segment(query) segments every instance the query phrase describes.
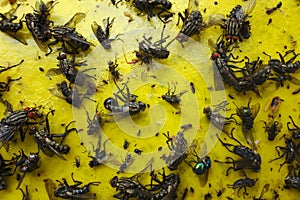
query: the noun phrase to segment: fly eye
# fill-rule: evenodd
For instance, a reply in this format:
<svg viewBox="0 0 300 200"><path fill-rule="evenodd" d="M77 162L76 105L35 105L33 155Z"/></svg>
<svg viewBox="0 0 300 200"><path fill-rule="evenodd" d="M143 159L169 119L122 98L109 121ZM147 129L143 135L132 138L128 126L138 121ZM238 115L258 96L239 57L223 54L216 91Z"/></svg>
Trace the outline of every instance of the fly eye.
<svg viewBox="0 0 300 200"><path fill-rule="evenodd" d="M30 111L32 109L30 107L26 107L25 109L24 107L24 111Z"/></svg>
<svg viewBox="0 0 300 200"><path fill-rule="evenodd" d="M219 54L215 52L215 53L212 54L212 58L217 58L221 56Z"/></svg>
<svg viewBox="0 0 300 200"><path fill-rule="evenodd" d="M227 41L231 39L231 36L230 35L226 35L225 38Z"/></svg>
<svg viewBox="0 0 300 200"><path fill-rule="evenodd" d="M27 116L32 119L34 119L36 115L34 114L36 113L30 112L30 114L29 112Z"/></svg>
<svg viewBox="0 0 300 200"><path fill-rule="evenodd" d="M235 43L238 39L238 37L237 36L233 36L233 38L232 38Z"/></svg>

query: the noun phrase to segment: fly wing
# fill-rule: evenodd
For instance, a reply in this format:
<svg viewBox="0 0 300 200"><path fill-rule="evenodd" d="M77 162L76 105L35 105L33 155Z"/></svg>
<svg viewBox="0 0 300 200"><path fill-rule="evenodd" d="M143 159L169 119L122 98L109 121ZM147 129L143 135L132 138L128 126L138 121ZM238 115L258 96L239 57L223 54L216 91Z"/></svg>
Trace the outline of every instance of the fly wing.
<svg viewBox="0 0 300 200"><path fill-rule="evenodd" d="M66 26L70 28L75 28L77 24L81 22L81 20L83 20L86 16L86 14L84 13L79 12L75 14L64 26Z"/></svg>
<svg viewBox="0 0 300 200"><path fill-rule="evenodd" d="M249 14L252 12L256 5L256 0L250 0L246 2L243 7L244 13L248 15Z"/></svg>
<svg viewBox="0 0 300 200"><path fill-rule="evenodd" d="M210 15L208 20L207 23L208 26L221 25L222 25L225 18L226 17L222 14L214 14Z"/></svg>
<svg viewBox="0 0 300 200"><path fill-rule="evenodd" d="M61 71L59 68L52 68L48 70L46 74L47 77L50 77L55 76L63 73Z"/></svg>
<svg viewBox="0 0 300 200"><path fill-rule="evenodd" d="M49 200L55 200L59 199L54 195L54 192L56 188L56 184L50 179L46 179L42 180L44 181L47 194L48 194Z"/></svg>
<svg viewBox="0 0 300 200"><path fill-rule="evenodd" d="M0 124L0 149L11 139L18 130L19 128L19 126L13 126Z"/></svg>
<svg viewBox="0 0 300 200"><path fill-rule="evenodd" d="M242 130L245 140L247 141L247 144L249 144L252 150L257 150L256 143L255 143L252 131L252 129L246 129L243 125Z"/></svg>
<svg viewBox="0 0 300 200"><path fill-rule="evenodd" d="M208 42L208 46L210 47L211 51L216 51L217 47L215 42L211 39L209 39Z"/></svg>
<svg viewBox="0 0 300 200"><path fill-rule="evenodd" d="M5 31L5 33L12 37L20 42L25 45L27 45L27 42L21 34L17 32L7 31Z"/></svg>
<svg viewBox="0 0 300 200"><path fill-rule="evenodd" d="M255 119L260 109L260 105L261 104L257 103L256 104L252 106L251 111L252 109L252 118Z"/></svg>

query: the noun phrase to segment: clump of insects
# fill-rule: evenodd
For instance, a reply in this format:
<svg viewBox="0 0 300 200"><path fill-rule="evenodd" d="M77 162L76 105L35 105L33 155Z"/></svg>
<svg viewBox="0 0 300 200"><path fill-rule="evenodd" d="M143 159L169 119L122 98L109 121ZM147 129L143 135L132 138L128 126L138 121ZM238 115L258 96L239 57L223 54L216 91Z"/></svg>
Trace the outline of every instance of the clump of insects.
<svg viewBox="0 0 300 200"><path fill-rule="evenodd" d="M238 107L235 103L234 103L236 106L236 114L242 121L242 131L247 142L247 143L251 145L253 149L256 149L256 147L253 136L252 131L254 121L260 109L260 104L258 103L255 104L251 107L250 108L251 99L249 99L248 104L247 106Z"/></svg>
<svg viewBox="0 0 300 200"><path fill-rule="evenodd" d="M177 94L175 94L176 90L176 85L177 84L173 83L173 89L172 91L169 82L168 84L168 90L165 94L161 96L161 98L172 105L172 106L177 107L179 106L181 102L181 98L180 97L188 91L186 90L184 90Z"/></svg>
<svg viewBox="0 0 300 200"><path fill-rule="evenodd" d="M67 160L66 159L63 155L64 154L68 154L70 150L70 148L68 145L62 144L65 138L70 132L74 131L78 132L76 128L70 128L69 130L69 126L75 121L70 122L65 128L65 132L62 134L51 134L50 129L49 123L48 116L51 112L52 115L54 113L53 109L52 111L48 112L46 116L46 126L44 130L40 130L37 126L33 126L28 134L32 135L38 146L41 151L46 155L50 157L52 157L55 153L58 157L63 160ZM55 138L61 138L61 140L59 143L53 139Z"/></svg>
<svg viewBox="0 0 300 200"><path fill-rule="evenodd" d="M114 93L114 98L112 97L105 99L104 103L104 107L109 110L111 111L111 115L113 115L117 117L121 117L131 115L129 116L135 115L145 110L146 108L146 104L140 101L137 101L137 95L131 94L129 89L128 86L128 80L125 84L124 82L122 88L119 87L117 83L115 83L115 84L118 89L117 93ZM124 105L120 105L120 102L124 103L122 104Z"/></svg>
<svg viewBox="0 0 300 200"><path fill-rule="evenodd" d="M286 176L284 181L285 183L284 188L294 188L300 190L300 174L299 165L296 169L296 167L291 167L289 168L289 172L287 176ZM296 170L298 170L298 174L297 172Z"/></svg>
<svg viewBox="0 0 300 200"><path fill-rule="evenodd" d="M255 7L256 3L256 0L251 0L246 2L243 6L239 5L235 6L231 11L229 15L227 15L227 20L223 15L219 14L215 14L211 16L210 17L209 22L215 24L219 24L222 29L226 30L224 34L226 39L229 43L233 43L239 41L237 40L242 41L243 39L247 39L249 38L251 34L250 29L250 22L248 21L248 17Z"/></svg>
<svg viewBox="0 0 300 200"><path fill-rule="evenodd" d="M169 169L172 170L176 170L181 163L188 155L189 148L187 140L184 137L184 131L191 128L192 126L192 124L186 124L181 126L182 131L179 131L174 138L169 136L169 132L166 133L168 134L162 133L167 137L167 141L166 142L171 152L169 156L163 155L161 158L166 161L166 163Z"/></svg>
<svg viewBox="0 0 300 200"><path fill-rule="evenodd" d="M73 174L72 172L71 177L74 183L73 185L70 185L65 178L62 178L62 182L58 180L56 180L59 184L57 188L55 184L51 179L46 179L44 180L46 189L49 196L49 197L54 195L54 196L66 199L95 199L96 195L91 193L89 187L92 185L97 186L101 183L99 182L89 182L88 184L81 186L84 183L82 182L74 179Z"/></svg>
<svg viewBox="0 0 300 200"><path fill-rule="evenodd" d="M14 15L20 5L19 3L18 6L15 8L13 8L4 14L0 13L0 31L7 34L20 42L25 45L27 45L27 43L23 36L19 33L19 29L20 30L23 28L22 19L20 19L19 23L12 22L17 19L17 16Z"/></svg>
<svg viewBox="0 0 300 200"><path fill-rule="evenodd" d="M91 27L95 35L99 42L103 47L104 49L109 50L111 49L111 42L118 39L119 34L112 39L109 38L110 34L110 27L111 29L115 19L114 17L110 22L109 17L106 20L105 32L101 26L97 24L98 23L94 21Z"/></svg>
<svg viewBox="0 0 300 200"><path fill-rule="evenodd" d="M253 150L247 147L242 145L235 137L234 139L233 133L234 127L231 131L231 139L232 139L238 143L240 145L235 145L228 143L226 143L220 139L218 135L217 136L219 140L226 149L232 153L233 153L241 157L243 159L235 160L230 157L226 157L226 159L230 159L232 161L219 162L221 161L215 160L215 162L216 162L228 164L233 164L233 166L228 168L226 172L227 177L228 176L229 170L234 169L232 170L236 171L244 169L250 169L255 172L259 172L261 168L261 156Z"/></svg>
<svg viewBox="0 0 300 200"><path fill-rule="evenodd" d="M49 29L51 35L55 40L51 42L47 45L50 50L46 55L48 55L53 51L51 47L59 42L62 42L62 51L67 53L74 54L78 54L79 50L84 51L88 50L90 48L91 44L80 34L75 30L75 26L83 19L87 16L83 13L76 13L65 25L61 26L55 26Z"/></svg>
<svg viewBox="0 0 300 200"><path fill-rule="evenodd" d="M226 107L228 104L226 100L216 105L213 106L216 108L212 109L211 107L205 107L203 110L203 112L206 116L209 121L216 127L220 130L224 131L227 135L228 134L227 127L227 125L231 124L233 122L237 124L237 122L235 118L233 116L234 114L228 117L221 115L219 111L221 110L225 111L229 111L231 109L226 109Z"/></svg>

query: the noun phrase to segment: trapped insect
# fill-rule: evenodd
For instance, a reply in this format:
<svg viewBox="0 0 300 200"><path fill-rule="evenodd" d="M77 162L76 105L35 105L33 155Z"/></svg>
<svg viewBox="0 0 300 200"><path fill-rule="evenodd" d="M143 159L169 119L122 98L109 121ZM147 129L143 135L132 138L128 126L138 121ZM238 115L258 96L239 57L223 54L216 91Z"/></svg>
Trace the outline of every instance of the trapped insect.
<svg viewBox="0 0 300 200"><path fill-rule="evenodd" d="M110 80L115 81L113 82L122 81L121 75L122 76L120 72L119 71L117 62L115 59L115 62L109 61L108 64L108 70L110 73Z"/></svg>
<svg viewBox="0 0 300 200"><path fill-rule="evenodd" d="M87 133L89 135L98 134L104 121L102 118L102 114L98 111L98 105L100 104L97 104L96 108L95 113L92 119L90 117L87 110L85 110L87 115L88 128Z"/></svg>
<svg viewBox="0 0 300 200"><path fill-rule="evenodd" d="M255 186L257 180L252 179L247 177L239 179L238 180L233 183L235 184L229 185L231 184L227 184L227 187L235 189L238 189L238 197L240 197L239 194L240 190L244 188L243 198L244 197L245 199L245 195L249 195L248 194L246 191L246 187L251 187Z"/></svg>
<svg viewBox="0 0 300 200"><path fill-rule="evenodd" d="M273 118L273 120L267 123L263 121L265 125L265 132L269 133L268 134L268 139L269 141L273 141L275 139L276 135L278 135L281 131L282 127L282 123L278 121L275 121Z"/></svg>
<svg viewBox="0 0 300 200"><path fill-rule="evenodd" d="M83 184L83 182L74 179L72 172L71 177L74 183L73 185L69 185L65 178L62 178L63 183L57 180L56 180L59 184L58 189L57 187L54 191L54 195L57 197L60 197L66 199L95 199L96 195L97 194L91 194L89 188L92 185L97 186L102 182L90 182L87 184L81 187L79 186Z"/></svg>
<svg viewBox="0 0 300 200"><path fill-rule="evenodd" d="M50 54L53 51L51 47L59 42L62 42L62 51L66 53L74 54L78 54L79 50L84 51L88 50L90 48L91 44L79 33L75 30L75 26L83 19L87 16L83 13L76 13L65 25L59 26L55 26L51 28L50 29L50 33L52 37L54 37L55 40L51 42L47 45L50 50L46 55L46 56Z"/></svg>
<svg viewBox="0 0 300 200"><path fill-rule="evenodd" d="M65 132L62 134L51 134L50 129L48 117L50 113L53 115L54 111L53 109L52 111L48 112L46 116L46 126L44 130L40 130L37 126L33 126L30 130L29 134L32 135L40 150L46 155L50 157L52 157L55 153L58 157L63 160L67 160L66 159L62 154L68 154L70 150L70 148L68 145L62 144L65 138L70 132L74 131L78 132L76 128L70 128L69 130L69 126L75 121L70 122L65 128ZM54 140L54 138L61 138L61 140L59 143Z"/></svg>
<svg viewBox="0 0 300 200"><path fill-rule="evenodd" d="M93 152L95 152L95 156L94 156L89 155L88 157L93 159L89 161L89 167L93 168L94 167L107 163L112 155L112 153L108 153L107 155L106 148L106 143L109 139L106 140L103 144L103 150L101 150L101 143L100 137L98 140L97 147L95 150L93 145L92 144L93 148Z"/></svg>
<svg viewBox="0 0 300 200"><path fill-rule="evenodd" d="M23 26L22 19L20 19L19 23L12 22L17 19L17 16L14 15L18 8L19 8L20 4L18 4L16 8L13 8L8 11L9 12L3 13L5 14L0 13L0 31L7 34L20 42L25 45L27 45L27 43L22 34L18 32L23 28Z"/></svg>
<svg viewBox="0 0 300 200"><path fill-rule="evenodd" d="M165 94L161 96L163 100L167 101L169 103L175 107L177 107L181 102L181 101L180 97L188 91L186 90L184 90L177 94L175 94L176 90L176 86L174 82L173 85L173 89L172 91L169 82L168 84L168 90L166 94L165 92Z"/></svg>
<svg viewBox="0 0 300 200"><path fill-rule="evenodd" d="M169 169L172 170L176 170L183 160L188 156L188 152L189 148L187 140L184 137L184 131L191 128L192 126L192 124L186 124L181 126L182 131L179 131L174 138L169 136L169 132L166 133L168 134L163 133L163 135L167 137L167 141L166 142L171 153L170 152L169 156L163 155L161 158L166 161L166 163Z"/></svg>
<svg viewBox="0 0 300 200"><path fill-rule="evenodd" d="M235 137L234 139L233 133L234 127L231 131L231 136L230 138L237 142L239 144L238 146L228 143L223 142L219 137L217 134L218 139L227 150L232 153L236 154L242 158L242 159L236 161L234 160L230 157L226 157L226 159L230 159L231 161L222 162L215 160L215 162L223 163L228 164L233 164L233 167L229 167L226 172L226 175L228 175L229 170L232 169L235 171L245 169L250 169L255 172L259 172L261 168L261 156L253 150L247 147L242 145Z"/></svg>
<svg viewBox="0 0 300 200"><path fill-rule="evenodd" d="M111 29L115 19L114 17L110 22L109 20L109 16L106 20L105 30L103 30L101 26L97 24L98 23L94 21L91 27L95 35L99 42L103 47L104 49L109 50L111 49L111 42L118 39L119 34L112 39L109 38L110 34L110 27ZM121 40L120 38L119 40Z"/></svg>
<svg viewBox="0 0 300 200"><path fill-rule="evenodd" d="M285 183L284 188L288 188L287 189L291 188L295 188L299 190L300 190L300 174L299 165L297 168L293 167L290 168L289 171L288 175L286 176L284 181ZM297 172L296 170L298 170L298 174Z"/></svg>
<svg viewBox="0 0 300 200"><path fill-rule="evenodd" d="M134 162L135 158L131 156L132 155L127 153L125 157L125 159L122 164L121 164L119 168L119 172L124 172L127 167L128 167Z"/></svg>

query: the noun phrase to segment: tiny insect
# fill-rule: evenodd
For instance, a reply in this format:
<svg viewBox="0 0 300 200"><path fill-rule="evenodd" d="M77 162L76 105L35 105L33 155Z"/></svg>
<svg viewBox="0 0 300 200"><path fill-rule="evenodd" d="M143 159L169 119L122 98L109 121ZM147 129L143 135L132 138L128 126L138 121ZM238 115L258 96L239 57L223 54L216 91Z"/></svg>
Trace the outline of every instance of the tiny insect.
<svg viewBox="0 0 300 200"><path fill-rule="evenodd" d="M275 5L277 6L266 10L266 14L270 15L271 14L278 9L281 8L282 4L281 0L280 2L277 3L279 4Z"/></svg>
<svg viewBox="0 0 300 200"><path fill-rule="evenodd" d="M292 117L290 115L289 117L291 120L292 121L287 123L287 126L288 130L292 132L292 137L295 139L300 139L300 127L296 125ZM294 126L294 128L290 128L290 126L289 126L291 122L292 122L292 123Z"/></svg>
<svg viewBox="0 0 300 200"><path fill-rule="evenodd" d="M95 156L94 156L89 155L88 157L93 159L89 161L89 167L91 168L107 163L112 155L112 153L108 153L107 155L106 148L106 143L109 139L106 140L103 144L103 150L101 150L101 143L100 137L98 140L97 147L95 150L93 145L92 144L93 150L94 153L95 151Z"/></svg>
<svg viewBox="0 0 300 200"><path fill-rule="evenodd" d="M115 19L114 17L110 22L109 20L109 16L106 20L105 33L103 30L101 26L99 25L94 21L91 27L95 35L99 42L103 47L104 49L109 50L111 49L111 42L118 39L119 34L112 39L109 39L110 33L110 27L111 29ZM120 38L119 40L121 40Z"/></svg>
<svg viewBox="0 0 300 200"><path fill-rule="evenodd" d="M18 8L21 4L18 4L16 8L13 8L6 13L2 14L1 12L0 15L0 31L7 34L13 38L17 40L22 43L22 44L27 45L27 43L23 36L17 31L21 30L23 28L22 19L20 19L19 23L14 23L13 21L17 19L17 16L14 15Z"/></svg>
<svg viewBox="0 0 300 200"><path fill-rule="evenodd" d="M272 114L276 113L280 106L282 102L283 102L285 101L278 96L276 96L271 100L270 101L266 106L264 110L264 111L268 111L266 110L271 109L272 113Z"/></svg>
<svg viewBox="0 0 300 200"><path fill-rule="evenodd" d="M139 155L141 155L143 151L139 149L135 148L137 149L134 149L134 152Z"/></svg>
<svg viewBox="0 0 300 200"><path fill-rule="evenodd" d="M237 197L241 197L239 195L240 190L244 188L243 198L244 197L245 199L245 195L249 195L248 194L246 191L246 187L252 187L256 184L257 178L256 180L246 177L245 178L239 179L232 184L233 185L228 184L227 187L235 189L238 189L237 195L239 196Z"/></svg>
<svg viewBox="0 0 300 200"><path fill-rule="evenodd" d="M108 64L108 69L110 73L110 80L111 80L115 82L120 81L122 81L121 74L119 71L119 69L117 69L118 65L116 59L115 62L109 61Z"/></svg>
<svg viewBox="0 0 300 200"><path fill-rule="evenodd" d="M100 104L97 104L96 108L95 113L92 119L90 117L87 110L85 110L86 112L88 125L87 129L88 127L87 134L90 135L91 135L99 133L100 130L104 120L102 119L102 115L98 110L98 105Z"/></svg>
<svg viewBox="0 0 300 200"><path fill-rule="evenodd" d="M126 149L128 148L130 143L126 140L124 140L123 148Z"/></svg>
<svg viewBox="0 0 300 200"><path fill-rule="evenodd" d="M296 169L295 167L291 167L293 168L289 170L289 174L285 177L285 183L284 188L295 188L299 190L300 190L300 174L299 165L298 168L298 172L297 174ZM291 171L293 171L293 175L292 173Z"/></svg>
<svg viewBox="0 0 300 200"><path fill-rule="evenodd" d="M282 127L282 123L278 121L275 121L273 118L273 120L268 123L267 123L263 121L265 125L265 132L269 133L268 134L268 139L269 141L273 141L275 139L276 135L278 135L281 131Z"/></svg>
<svg viewBox="0 0 300 200"><path fill-rule="evenodd" d="M63 183L57 180L56 180L59 184L59 186L54 190L54 194L56 197L60 197L66 199L95 199L96 194L91 194L89 188L92 185L97 186L102 182L90 182L87 184L81 187L78 187L84 183L82 182L74 179L72 172L71 177L74 183L73 185L69 185L66 179L62 178Z"/></svg>
<svg viewBox="0 0 300 200"><path fill-rule="evenodd" d="M74 163L77 169L78 168L79 168L81 164L80 161L80 157L76 156L75 158L75 162Z"/></svg>
<svg viewBox="0 0 300 200"><path fill-rule="evenodd" d="M125 172L123 171L127 168L134 162L135 158L131 156L132 155L127 153L125 157L125 159L122 164L121 164L119 168L119 172Z"/></svg>

